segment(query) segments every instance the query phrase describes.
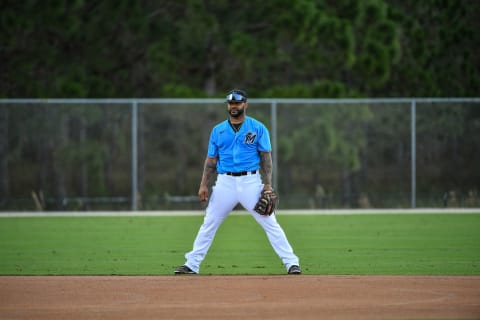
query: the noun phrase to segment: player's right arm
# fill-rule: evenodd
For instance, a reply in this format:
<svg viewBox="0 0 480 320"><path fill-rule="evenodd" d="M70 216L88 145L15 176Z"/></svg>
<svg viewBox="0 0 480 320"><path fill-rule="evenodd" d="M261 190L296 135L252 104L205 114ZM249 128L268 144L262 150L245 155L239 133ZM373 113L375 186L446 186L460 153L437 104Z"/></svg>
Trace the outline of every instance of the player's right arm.
<svg viewBox="0 0 480 320"><path fill-rule="evenodd" d="M209 157L207 156L206 160L205 158L204 168L198 194L200 201L207 201L208 199L208 185L211 179L215 174L216 172L217 158Z"/></svg>

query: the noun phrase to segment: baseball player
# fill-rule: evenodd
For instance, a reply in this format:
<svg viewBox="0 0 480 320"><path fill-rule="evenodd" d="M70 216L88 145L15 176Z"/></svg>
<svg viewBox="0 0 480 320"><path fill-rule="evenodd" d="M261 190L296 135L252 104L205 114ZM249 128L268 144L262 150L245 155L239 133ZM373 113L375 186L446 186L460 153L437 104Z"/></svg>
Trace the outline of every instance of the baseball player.
<svg viewBox="0 0 480 320"><path fill-rule="evenodd" d="M283 263L288 274L301 274L298 257L294 253L282 228L277 221L274 213L276 196L271 186L272 170L271 145L268 130L261 122L246 115L248 105L246 92L240 90L232 90L226 97L229 118L215 126L211 132L203 173L198 193L200 201L208 201L204 220L194 241L192 251L185 254L186 260L185 264L175 269L174 274L198 274L202 263L213 241L216 232L223 221L239 202L251 214L264 230L273 248ZM217 179L209 198L208 183L217 172Z"/></svg>

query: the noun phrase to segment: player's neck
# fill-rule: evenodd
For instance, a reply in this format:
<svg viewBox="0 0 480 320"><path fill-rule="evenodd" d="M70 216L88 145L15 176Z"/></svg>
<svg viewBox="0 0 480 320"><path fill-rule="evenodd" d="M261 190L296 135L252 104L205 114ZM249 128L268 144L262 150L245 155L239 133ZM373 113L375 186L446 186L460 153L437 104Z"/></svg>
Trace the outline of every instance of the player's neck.
<svg viewBox="0 0 480 320"><path fill-rule="evenodd" d="M243 123L246 117L244 113L242 116L238 117L233 117L231 115L229 119L230 123L235 124L239 124Z"/></svg>

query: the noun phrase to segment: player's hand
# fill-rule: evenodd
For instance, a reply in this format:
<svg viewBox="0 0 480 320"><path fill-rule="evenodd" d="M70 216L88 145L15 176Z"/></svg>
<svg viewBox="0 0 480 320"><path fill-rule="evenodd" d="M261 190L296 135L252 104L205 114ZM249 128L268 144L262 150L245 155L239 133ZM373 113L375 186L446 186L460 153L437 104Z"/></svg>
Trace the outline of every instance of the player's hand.
<svg viewBox="0 0 480 320"><path fill-rule="evenodd" d="M198 192L199 200L203 202L208 200L208 187L204 185L201 185Z"/></svg>
<svg viewBox="0 0 480 320"><path fill-rule="evenodd" d="M264 191L268 192L273 190L272 186L269 184L264 184L263 188L263 192Z"/></svg>

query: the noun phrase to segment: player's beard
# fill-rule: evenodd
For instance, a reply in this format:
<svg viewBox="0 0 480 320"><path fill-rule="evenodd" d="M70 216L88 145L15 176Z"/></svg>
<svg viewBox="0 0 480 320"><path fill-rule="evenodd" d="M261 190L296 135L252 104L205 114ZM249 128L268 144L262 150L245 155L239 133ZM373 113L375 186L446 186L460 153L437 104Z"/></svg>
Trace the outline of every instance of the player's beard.
<svg viewBox="0 0 480 320"><path fill-rule="evenodd" d="M236 118L238 118L242 116L244 112L244 107L241 108L231 109L228 111L231 117Z"/></svg>

